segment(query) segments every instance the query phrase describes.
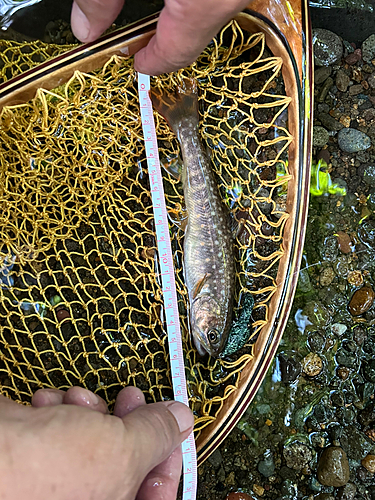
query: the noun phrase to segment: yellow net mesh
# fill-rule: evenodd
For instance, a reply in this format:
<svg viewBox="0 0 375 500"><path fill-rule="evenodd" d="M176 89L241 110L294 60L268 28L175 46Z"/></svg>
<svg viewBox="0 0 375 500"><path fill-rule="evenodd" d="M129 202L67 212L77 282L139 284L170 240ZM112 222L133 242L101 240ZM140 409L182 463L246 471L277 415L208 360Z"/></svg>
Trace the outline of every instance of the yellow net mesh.
<svg viewBox="0 0 375 500"><path fill-rule="evenodd" d="M0 160L0 384L2 393L20 402L28 402L36 389L45 387L67 388L79 384L99 394L111 405L121 387L131 384L143 389L148 401L169 399L172 395L152 211L135 75L130 59L114 57L102 69L91 74L76 73L67 84L52 91L39 90L35 98L26 104L4 108L0 116L1 153ZM285 211L286 183L288 179L287 148L292 138L286 128L288 99L285 95L280 72L282 61L268 53L263 35L244 33L235 21L228 25L190 68L153 79L152 85L172 89L186 76L197 78L199 90L201 136L209 149L221 194L235 218L245 220L245 228L235 243L237 259L237 304L243 291L251 291L255 297L253 333L246 348L227 359L200 358L189 340L186 317L187 295L182 272L183 230L171 223L171 230L190 404L195 414L197 432L214 420L225 400L238 386L240 371L252 360L251 345L268 318L268 303L276 288L275 278L282 249L283 229L288 216ZM39 41L24 45L2 40L2 76L4 80L67 48L47 46ZM156 123L161 159L169 162L179 154L178 142L163 119L156 114ZM172 219L178 219L184 203L180 184L164 172L167 206Z"/></svg>

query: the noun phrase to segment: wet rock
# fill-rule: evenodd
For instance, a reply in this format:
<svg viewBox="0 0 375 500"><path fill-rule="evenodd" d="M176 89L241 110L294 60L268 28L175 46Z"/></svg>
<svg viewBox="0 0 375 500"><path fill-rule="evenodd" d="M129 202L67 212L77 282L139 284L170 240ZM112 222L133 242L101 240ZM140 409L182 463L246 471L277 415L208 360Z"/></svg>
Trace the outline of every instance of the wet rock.
<svg viewBox="0 0 375 500"><path fill-rule="evenodd" d="M375 359L371 359L369 360L365 360L362 365L362 369L364 377L368 382L375 383Z"/></svg>
<svg viewBox="0 0 375 500"><path fill-rule="evenodd" d="M338 35L330 31L325 29L318 28L313 30L313 42L314 58L317 66L328 66L333 64L338 61L342 57L343 53L343 45L341 40Z"/></svg>
<svg viewBox="0 0 375 500"><path fill-rule="evenodd" d="M359 238L361 242L371 249L375 248L375 222L371 216L362 222L359 226L357 232Z"/></svg>
<svg viewBox="0 0 375 500"><path fill-rule="evenodd" d="M321 286L325 287L330 285L334 279L335 278L335 274L333 269L330 267L329 267L322 269L322 270L319 278Z"/></svg>
<svg viewBox="0 0 375 500"><path fill-rule="evenodd" d="M318 102L323 103L324 103L329 91L333 84L333 81L331 77L329 77L323 84L317 99Z"/></svg>
<svg viewBox="0 0 375 500"><path fill-rule="evenodd" d="M339 69L336 74L336 85L338 89L342 92L346 92L349 84L350 82L350 78L343 69Z"/></svg>
<svg viewBox="0 0 375 500"><path fill-rule="evenodd" d="M323 247L322 247L321 251L322 259L324 260L331 261L335 261L338 255L338 239L334 236L330 236L326 238L325 238Z"/></svg>
<svg viewBox="0 0 375 500"><path fill-rule="evenodd" d="M332 70L330 66L324 66L326 67L321 67L316 69L314 73L314 83L315 85L319 85L323 83L331 74Z"/></svg>
<svg viewBox="0 0 375 500"><path fill-rule="evenodd" d="M303 315L307 316L307 317L311 324L307 327L311 330L314 329L321 329L325 327L328 323L330 319L330 314L326 308L320 302L316 301L309 301L305 306L303 310Z"/></svg>
<svg viewBox="0 0 375 500"><path fill-rule="evenodd" d="M284 383L290 383L295 381L301 372L301 365L297 358L295 353L288 354L286 353L281 353L278 357L280 364L281 378Z"/></svg>
<svg viewBox="0 0 375 500"><path fill-rule="evenodd" d="M350 271L348 274L347 279L349 283L357 287L359 287L363 285L364 279L361 271L357 270L353 270L355 271Z"/></svg>
<svg viewBox="0 0 375 500"><path fill-rule="evenodd" d="M320 484L315 476L311 476L310 478L309 487L312 491L319 492L321 491L322 487L322 485Z"/></svg>
<svg viewBox="0 0 375 500"><path fill-rule="evenodd" d="M373 444L362 431L358 429L355 425L351 424L346 427L345 428L343 435L341 439L341 444L343 448L346 452L349 459L359 461L367 455L372 452L373 448Z"/></svg>
<svg viewBox="0 0 375 500"><path fill-rule="evenodd" d="M327 113L320 113L318 117L323 126L330 131L338 131L344 128L344 125L334 118L334 117Z"/></svg>
<svg viewBox="0 0 375 500"><path fill-rule="evenodd" d="M337 323L336 323L331 326L331 332L340 337L347 331L347 326L343 324Z"/></svg>
<svg viewBox="0 0 375 500"><path fill-rule="evenodd" d="M375 34L371 34L362 44L362 48L361 46L362 52L362 57L365 62L371 63L371 62L375 57Z"/></svg>
<svg viewBox="0 0 375 500"><path fill-rule="evenodd" d="M369 136L362 132L356 129L348 127L350 128L345 128L339 131L338 136L338 143L341 150L345 152L352 153L365 150L371 147L371 140Z"/></svg>
<svg viewBox="0 0 375 500"><path fill-rule="evenodd" d="M308 338L308 341L307 341L309 349L313 352L320 352L323 348L325 344L325 338L317 332L313 332Z"/></svg>
<svg viewBox="0 0 375 500"><path fill-rule="evenodd" d="M319 126L314 126L313 129L313 146L316 147L322 147L326 145L328 143L329 139L329 134L327 130L323 127Z"/></svg>
<svg viewBox="0 0 375 500"><path fill-rule="evenodd" d="M338 231L337 234L337 241L338 247L341 252L345 254L351 253L353 249L353 247L350 235L349 235L343 231Z"/></svg>
<svg viewBox="0 0 375 500"><path fill-rule="evenodd" d="M353 316L357 316L362 314L369 310L372 305L374 301L375 295L374 291L369 287L365 286L355 292L350 301L348 307L349 312Z"/></svg>
<svg viewBox="0 0 375 500"><path fill-rule="evenodd" d="M320 159L324 160L327 164L328 165L330 161L330 154L328 149L323 149L319 151L317 155L317 161L321 160Z"/></svg>
<svg viewBox="0 0 375 500"><path fill-rule="evenodd" d="M225 500L254 500L253 497L252 497L246 493L242 492L231 492L226 498Z"/></svg>
<svg viewBox="0 0 375 500"><path fill-rule="evenodd" d="M340 500L353 500L356 494L356 489L357 491L356 485L352 483L347 483L346 485L340 488L337 495Z"/></svg>
<svg viewBox="0 0 375 500"><path fill-rule="evenodd" d="M370 211L375 211L375 190L372 190L369 194L368 198L367 199L367 206Z"/></svg>
<svg viewBox="0 0 375 500"><path fill-rule="evenodd" d="M367 81L369 85L372 89L375 89L375 73L373 73L368 77Z"/></svg>
<svg viewBox="0 0 375 500"><path fill-rule="evenodd" d="M375 473L375 455L368 454L365 458L364 457L361 461L362 466L366 468L367 470L373 474Z"/></svg>
<svg viewBox="0 0 375 500"><path fill-rule="evenodd" d="M349 88L349 94L353 96L356 95L357 95L363 92L363 86L360 84L356 85L354 85Z"/></svg>
<svg viewBox="0 0 375 500"><path fill-rule="evenodd" d="M308 271L306 268L301 268L303 269L300 269L297 286L297 290L303 293L307 293L312 290L312 287Z"/></svg>
<svg viewBox="0 0 375 500"><path fill-rule="evenodd" d="M358 345L362 345L367 338L367 334L366 330L363 326L359 325L355 327L353 331L353 338L354 342Z"/></svg>
<svg viewBox="0 0 375 500"><path fill-rule="evenodd" d="M363 174L363 178L366 183L367 184L372 187L375 187L375 165L373 164L369 164L371 165L367 165L365 169Z"/></svg>
<svg viewBox="0 0 375 500"><path fill-rule="evenodd" d="M325 486L332 486L336 487L345 486L349 480L350 473L348 460L345 451L340 447L331 446L324 450L318 462L317 476L320 483Z"/></svg>
<svg viewBox="0 0 375 500"><path fill-rule="evenodd" d="M349 55L345 57L345 62L350 65L354 65L355 64L361 59L362 55L362 54L360 49L357 49L352 52L353 53L347 54Z"/></svg>
<svg viewBox="0 0 375 500"><path fill-rule="evenodd" d="M337 370L337 376L342 380L346 380L348 377L350 373L350 369L346 367L339 367Z"/></svg>
<svg viewBox="0 0 375 500"><path fill-rule="evenodd" d="M265 490L262 486L255 484L253 486L253 490L255 494L259 496L263 496Z"/></svg>
<svg viewBox="0 0 375 500"><path fill-rule="evenodd" d="M269 452L265 455L264 460L261 460L258 464L258 470L263 476L268 478L269 477L273 475L275 471L275 466L273 458L271 453Z"/></svg>
<svg viewBox="0 0 375 500"><path fill-rule="evenodd" d="M296 470L301 471L305 467L306 467L313 457L311 450L308 446L302 443L296 441L284 448L283 453L284 458L286 462L287 467Z"/></svg>
<svg viewBox="0 0 375 500"><path fill-rule="evenodd" d="M302 362L302 366L303 372L307 375L311 377L315 377L316 376L322 371L323 365L322 359L315 353L309 353L303 360Z"/></svg>
<svg viewBox="0 0 375 500"><path fill-rule="evenodd" d="M210 456L208 459L208 460L212 466L216 469L220 466L223 460L222 456L219 449L216 449Z"/></svg>
<svg viewBox="0 0 375 500"><path fill-rule="evenodd" d="M358 421L362 427L367 428L372 424L375 422L375 407L374 403L369 403L365 408L365 409L360 412L358 416Z"/></svg>

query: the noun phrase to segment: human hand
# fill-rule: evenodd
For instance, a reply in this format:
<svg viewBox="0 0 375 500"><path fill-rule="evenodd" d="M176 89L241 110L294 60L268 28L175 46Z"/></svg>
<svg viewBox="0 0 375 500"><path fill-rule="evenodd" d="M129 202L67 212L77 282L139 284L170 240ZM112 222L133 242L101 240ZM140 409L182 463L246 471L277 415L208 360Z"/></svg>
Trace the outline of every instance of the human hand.
<svg viewBox="0 0 375 500"><path fill-rule="evenodd" d="M135 70L145 74L154 75L174 71L187 66L193 62L225 23L249 4L250 0L165 0L165 5L161 12L158 22L156 33L145 48L141 49L135 56ZM71 17L72 30L76 37L83 42L89 42L95 40L101 33L107 29L120 13L124 0L74 0Z"/></svg>
<svg viewBox="0 0 375 500"><path fill-rule="evenodd" d="M67 392L47 389L37 391L32 400L33 407L24 407L0 395L0 497L4 500L18 500L22 498L30 500L136 500L175 500L181 471L181 449L179 445L190 434L193 424L193 415L185 405L172 401L146 405L142 391L133 387L124 388L118 395L113 415L109 415L105 401L86 389L73 386Z"/></svg>

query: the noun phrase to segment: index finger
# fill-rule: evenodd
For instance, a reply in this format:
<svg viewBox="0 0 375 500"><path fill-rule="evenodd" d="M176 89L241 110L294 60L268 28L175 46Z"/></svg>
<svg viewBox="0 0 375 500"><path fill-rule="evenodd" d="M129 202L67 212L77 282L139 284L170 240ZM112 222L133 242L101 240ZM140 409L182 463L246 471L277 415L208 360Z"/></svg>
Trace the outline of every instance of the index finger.
<svg viewBox="0 0 375 500"><path fill-rule="evenodd" d="M226 22L248 5L250 0L166 0L158 21L156 33L147 46L135 55L135 69L140 72L151 75L158 75L162 73L174 71L185 67L194 62L203 50Z"/></svg>

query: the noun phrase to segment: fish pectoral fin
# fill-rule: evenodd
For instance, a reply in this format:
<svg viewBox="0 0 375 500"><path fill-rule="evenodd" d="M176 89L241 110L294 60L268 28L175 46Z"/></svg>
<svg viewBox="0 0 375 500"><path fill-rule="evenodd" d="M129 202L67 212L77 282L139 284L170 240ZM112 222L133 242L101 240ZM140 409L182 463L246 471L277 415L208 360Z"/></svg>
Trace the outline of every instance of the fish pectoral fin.
<svg viewBox="0 0 375 500"><path fill-rule="evenodd" d="M172 159L174 160L166 161L162 161L161 164L165 171L170 174L173 178L182 183L183 160L178 156L179 157Z"/></svg>
<svg viewBox="0 0 375 500"><path fill-rule="evenodd" d="M176 208L169 208L168 211L168 216L171 222L178 227L183 231L185 232L188 221L188 214L187 209L183 206L179 204L178 203L178 207L176 204Z"/></svg>
<svg viewBox="0 0 375 500"><path fill-rule="evenodd" d="M209 273L206 273L203 278L198 281L193 291L193 299L194 299L198 296L204 285L206 281L210 275Z"/></svg>
<svg viewBox="0 0 375 500"><path fill-rule="evenodd" d="M245 225L245 221L242 217L240 220L237 220L234 216L231 220L231 225L230 227L233 239L234 240L239 237L242 233Z"/></svg>

